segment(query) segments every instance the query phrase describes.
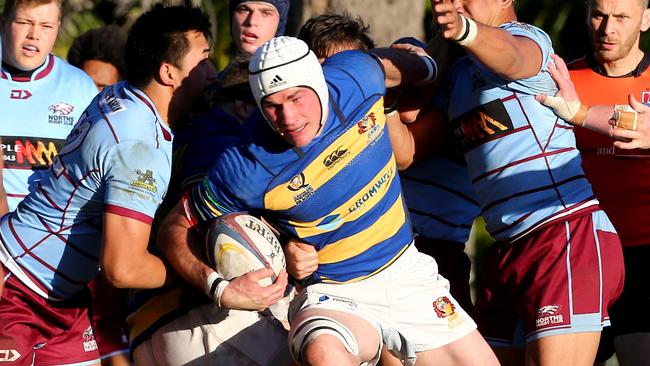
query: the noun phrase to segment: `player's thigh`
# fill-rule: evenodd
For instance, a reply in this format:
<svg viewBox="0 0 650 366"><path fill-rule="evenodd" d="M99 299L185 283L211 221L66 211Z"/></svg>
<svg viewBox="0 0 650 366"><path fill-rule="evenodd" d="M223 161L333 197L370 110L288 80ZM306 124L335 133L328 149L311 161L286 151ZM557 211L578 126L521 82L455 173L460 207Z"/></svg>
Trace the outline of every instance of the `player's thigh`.
<svg viewBox="0 0 650 366"><path fill-rule="evenodd" d="M493 352L478 331L475 330L464 337L442 347L418 353L416 364L417 366L430 365L439 365L460 366L465 365L469 366L486 365L499 365L499 362Z"/></svg>
<svg viewBox="0 0 650 366"><path fill-rule="evenodd" d="M526 345L526 364L530 366L536 365L545 366L590 366L594 364L597 349L600 336L600 332L584 332L580 333L562 334L543 337ZM580 353L575 351L580 349Z"/></svg>
<svg viewBox="0 0 650 366"><path fill-rule="evenodd" d="M377 326L367 319L349 312L315 307L310 309L309 307L298 311L291 321L292 327L290 335L292 351L296 360L300 359L299 348L303 349L309 343L313 342L317 343L319 335L328 335L336 337L348 352L356 356L363 362L377 359L381 344L381 338Z"/></svg>

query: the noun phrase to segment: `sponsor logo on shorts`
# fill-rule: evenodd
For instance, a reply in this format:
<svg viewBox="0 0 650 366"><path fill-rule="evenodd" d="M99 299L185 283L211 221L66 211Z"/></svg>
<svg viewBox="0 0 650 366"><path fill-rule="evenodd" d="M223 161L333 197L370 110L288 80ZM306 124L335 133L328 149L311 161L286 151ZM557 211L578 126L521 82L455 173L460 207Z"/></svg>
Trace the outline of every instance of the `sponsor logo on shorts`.
<svg viewBox="0 0 650 366"><path fill-rule="evenodd" d="M147 169L144 173L138 169L134 170L137 175L136 180L131 183L132 186L142 188L154 193L157 192L156 180L153 176L153 172Z"/></svg>
<svg viewBox="0 0 650 366"><path fill-rule="evenodd" d="M0 362L11 362L16 361L19 357L20 359L21 355L17 350L11 349L9 350L0 350Z"/></svg>
<svg viewBox="0 0 650 366"><path fill-rule="evenodd" d="M292 178L289 183L287 187L290 191L299 191L303 189L305 190L298 194L293 197L294 201L298 206L316 192L307 182L306 184L305 178L303 173L299 173Z"/></svg>
<svg viewBox="0 0 650 366"><path fill-rule="evenodd" d="M436 299L432 304L435 312L438 317L444 319L446 318L448 321L448 325L450 329L455 327L461 323L462 323L463 319L455 310L455 306L448 297L443 296Z"/></svg>
<svg viewBox="0 0 650 366"><path fill-rule="evenodd" d="M541 327L551 325L560 324L564 322L563 315L557 313L560 309L560 305L547 305L538 309L536 323L536 327Z"/></svg>
<svg viewBox="0 0 650 366"><path fill-rule="evenodd" d="M82 335L84 352L89 352L94 351L98 349L94 334L92 327L88 327L84 332Z"/></svg>
<svg viewBox="0 0 650 366"><path fill-rule="evenodd" d="M355 308L355 310L358 306L358 304L357 303L351 300L343 298L336 297L332 297L327 295L322 295L319 299L319 303L323 303L327 301L330 301L337 302L348 307Z"/></svg>

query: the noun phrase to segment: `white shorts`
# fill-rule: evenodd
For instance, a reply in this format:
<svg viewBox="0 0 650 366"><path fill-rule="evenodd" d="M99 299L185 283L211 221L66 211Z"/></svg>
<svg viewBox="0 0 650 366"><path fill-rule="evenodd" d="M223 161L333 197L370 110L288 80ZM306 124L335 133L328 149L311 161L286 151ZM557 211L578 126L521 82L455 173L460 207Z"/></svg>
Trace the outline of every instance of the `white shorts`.
<svg viewBox="0 0 650 366"><path fill-rule="evenodd" d="M248 311L222 309L213 304L207 304L191 310L186 314L171 321L153 333L151 337L136 347L133 353L136 365L158 366L177 365L199 365L208 364L250 366L276 366L289 365L291 361L288 345L288 333L281 323L270 314Z"/></svg>
<svg viewBox="0 0 650 366"><path fill-rule="evenodd" d="M292 322L300 311L311 309L328 309L348 312L364 318L381 331L382 339L390 351L409 364L415 360L415 353L441 347L453 342L467 335L476 329L476 324L450 294L448 281L438 273L438 266L432 257L418 252L412 244L402 256L386 269L375 275L362 281L345 284L329 284L321 283L309 286L301 291L292 302L289 311L292 329L300 325Z"/></svg>

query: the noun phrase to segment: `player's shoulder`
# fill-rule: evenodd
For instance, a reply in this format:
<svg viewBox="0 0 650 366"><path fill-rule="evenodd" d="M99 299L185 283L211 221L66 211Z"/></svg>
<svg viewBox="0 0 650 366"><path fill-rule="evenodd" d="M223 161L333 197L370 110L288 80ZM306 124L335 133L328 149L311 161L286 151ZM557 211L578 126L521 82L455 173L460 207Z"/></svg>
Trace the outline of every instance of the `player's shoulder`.
<svg viewBox="0 0 650 366"><path fill-rule="evenodd" d="M323 64L323 69L326 80L331 83L332 80L345 81L344 79L349 79L349 82L370 86L374 84L379 84L384 85L384 76L383 71L380 65L380 61L374 56L368 53L356 50L348 50L336 54L328 58Z"/></svg>
<svg viewBox="0 0 650 366"><path fill-rule="evenodd" d="M144 141L155 143L162 138L171 143L172 135L164 124L153 103L144 93L126 82L121 82L105 88L98 96L93 111L97 117L105 121L105 123L98 124L99 128L105 130L108 136L112 136L118 141Z"/></svg>
<svg viewBox="0 0 650 366"><path fill-rule="evenodd" d="M56 56L53 56L54 68L59 70L66 83L72 87L83 88L82 90L76 89L77 91L92 92L93 97L97 92L97 88L91 77L82 70L72 65Z"/></svg>

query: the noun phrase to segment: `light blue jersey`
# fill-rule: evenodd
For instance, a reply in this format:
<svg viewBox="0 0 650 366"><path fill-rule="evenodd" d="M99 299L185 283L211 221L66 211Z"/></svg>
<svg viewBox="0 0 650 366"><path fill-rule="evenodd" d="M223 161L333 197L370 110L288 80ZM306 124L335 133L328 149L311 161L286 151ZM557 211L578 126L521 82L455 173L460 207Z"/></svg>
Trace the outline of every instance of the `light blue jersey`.
<svg viewBox="0 0 650 366"><path fill-rule="evenodd" d="M460 243L465 243L468 239L474 219L480 215L480 209L464 162L457 161L450 157L433 156L412 166L408 169L400 173L403 192L415 233L427 238Z"/></svg>
<svg viewBox="0 0 650 366"><path fill-rule="evenodd" d="M33 72L30 78L19 77L13 78L9 72L2 69L0 87L0 133L4 155L4 174L3 182L8 198L9 209L13 211L28 192L33 191L42 173L46 171L65 141L66 137L86 107L97 93L97 89L91 78L83 72L55 56L49 55L44 64Z"/></svg>
<svg viewBox="0 0 650 366"><path fill-rule="evenodd" d="M68 137L64 146L35 189L18 206L17 210L0 221L0 233L3 246L0 246L0 259L10 271L38 293L53 298L69 298L83 288L98 272L102 238L102 219L105 212L133 218L149 224L167 189L171 166L172 134L155 109L154 105L144 93L124 82L106 88L90 104Z"/></svg>
<svg viewBox="0 0 650 366"><path fill-rule="evenodd" d="M451 91L448 115L465 156L472 181L490 234L499 240L513 240L540 225L584 207L596 204L593 193L581 167L581 158L575 146L575 138L571 126L554 115L552 111L534 100L534 95L541 93L553 96L558 89L546 69L553 51L549 37L540 29L523 23L511 22L500 27L514 35L530 38L540 47L542 54L542 68L538 74L529 78L513 81L502 79L468 56L459 60L451 70Z"/></svg>

